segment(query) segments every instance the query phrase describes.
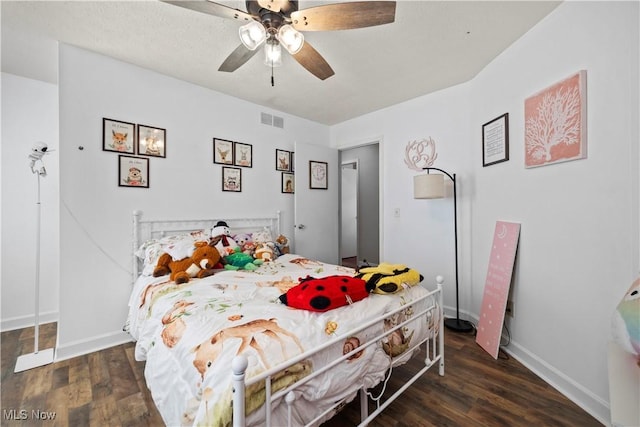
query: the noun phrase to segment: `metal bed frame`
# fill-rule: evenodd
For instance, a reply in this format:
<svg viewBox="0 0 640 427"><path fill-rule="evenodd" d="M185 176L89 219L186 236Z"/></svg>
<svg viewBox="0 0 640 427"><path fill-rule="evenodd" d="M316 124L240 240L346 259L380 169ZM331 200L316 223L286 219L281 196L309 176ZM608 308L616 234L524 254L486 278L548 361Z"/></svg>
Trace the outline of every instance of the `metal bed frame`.
<svg viewBox="0 0 640 427"><path fill-rule="evenodd" d="M403 358L423 345L425 351L424 366L400 388L384 400L375 398L376 409L369 414L368 391L363 387L358 390L360 403L361 426L367 425L416 381L429 369L437 365L439 375L444 376L444 341L443 280L442 276L436 276L436 289L410 303L414 307L421 305L426 305L400 323L333 361L285 388L276 392L271 392L271 378L291 366L308 358L312 355L340 342L344 338L337 337L314 349L307 351L252 378L245 378L245 371L248 365L248 359L243 355L236 356L232 361L233 397L233 427L246 427L245 400L245 388L263 381L266 394L265 404L258 410L265 411L266 427L271 426L271 414L274 403L283 399L287 404L288 426L292 426L292 412L296 397L295 390L366 348L375 345L397 330L418 319L427 323L435 332L415 343L403 353ZM136 251L142 242L151 239L213 227L217 220L142 220L142 211L133 211L133 251ZM249 218L224 219L235 232L247 232L268 226L274 235L280 234L280 211L272 215ZM402 306L377 318L372 319L345 334L351 336L404 310L408 307ZM330 414L354 398L354 394L337 402L330 408L317 415L307 426L316 425L328 418ZM140 261L134 254L133 259L133 282L140 273Z"/></svg>

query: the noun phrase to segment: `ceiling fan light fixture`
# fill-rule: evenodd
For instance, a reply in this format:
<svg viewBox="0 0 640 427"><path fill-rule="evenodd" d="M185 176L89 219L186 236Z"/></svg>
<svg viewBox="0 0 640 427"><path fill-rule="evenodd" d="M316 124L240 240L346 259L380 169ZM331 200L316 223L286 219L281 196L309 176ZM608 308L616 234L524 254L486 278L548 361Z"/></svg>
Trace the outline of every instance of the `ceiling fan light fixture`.
<svg viewBox="0 0 640 427"><path fill-rule="evenodd" d="M295 29L289 24L285 24L280 27L277 34L277 37L279 41L285 48L290 54L294 55L300 51L304 43L304 38L303 34Z"/></svg>
<svg viewBox="0 0 640 427"><path fill-rule="evenodd" d="M252 51L258 48L266 39L266 31L263 25L256 21L251 21L251 22L239 28L239 36L241 41L246 48Z"/></svg>
<svg viewBox="0 0 640 427"><path fill-rule="evenodd" d="M267 42L265 46L265 59L264 64L270 67L277 67L282 65L282 59L281 48L280 44L277 39L270 38Z"/></svg>

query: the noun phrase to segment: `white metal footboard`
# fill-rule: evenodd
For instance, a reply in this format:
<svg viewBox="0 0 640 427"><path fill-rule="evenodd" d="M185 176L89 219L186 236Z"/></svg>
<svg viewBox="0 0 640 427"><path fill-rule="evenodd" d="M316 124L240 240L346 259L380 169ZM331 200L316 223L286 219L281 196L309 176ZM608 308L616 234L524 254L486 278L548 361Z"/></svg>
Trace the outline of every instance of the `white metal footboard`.
<svg viewBox="0 0 640 427"><path fill-rule="evenodd" d="M288 425L292 426L292 412L296 397L294 391L298 388L359 352L370 346L376 345L395 331L418 319L425 322L430 328L430 333L424 338L414 343L403 355L412 354L415 349L423 345L425 346L425 366L421 369L398 390L384 401L377 401L376 410L369 415L367 391L360 388L361 426L367 425L429 369L437 364L440 376L444 375L444 324L442 287L443 277L437 276L437 289L409 303L368 322L347 333L347 336L354 336L367 328L388 318L410 306L414 307L419 306L422 301L429 303L404 321L366 342L327 365L320 368L289 386L276 392L272 392L271 387L272 377L287 368L339 342L341 337L330 341L317 348L303 353L250 379L245 379L245 374L248 364L247 356L241 355L236 356L232 363L233 377L233 427L242 427L246 426L245 401L247 387L263 381L266 394L266 400L264 409L266 418L265 425L271 427L271 416L273 403L283 398L288 406ZM316 425L347 401L346 397L313 419L307 425Z"/></svg>

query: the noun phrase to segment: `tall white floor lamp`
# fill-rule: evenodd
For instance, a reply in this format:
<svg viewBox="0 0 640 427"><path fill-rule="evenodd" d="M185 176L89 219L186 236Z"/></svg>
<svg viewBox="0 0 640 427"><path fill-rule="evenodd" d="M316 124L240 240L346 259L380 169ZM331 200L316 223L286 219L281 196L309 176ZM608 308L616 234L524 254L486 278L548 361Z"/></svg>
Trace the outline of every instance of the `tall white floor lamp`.
<svg viewBox="0 0 640 427"><path fill-rule="evenodd" d="M35 309L34 352L19 356L16 362L14 372L19 372L52 363L54 358L54 348L39 350L39 314L40 280L40 254L41 232L41 210L40 187L40 178L46 176L46 171L42 158L48 152L48 148L46 144L41 142L35 144L29 156L31 172L37 175L37 195L36 208L37 212L36 225L36 247L35 290Z"/></svg>

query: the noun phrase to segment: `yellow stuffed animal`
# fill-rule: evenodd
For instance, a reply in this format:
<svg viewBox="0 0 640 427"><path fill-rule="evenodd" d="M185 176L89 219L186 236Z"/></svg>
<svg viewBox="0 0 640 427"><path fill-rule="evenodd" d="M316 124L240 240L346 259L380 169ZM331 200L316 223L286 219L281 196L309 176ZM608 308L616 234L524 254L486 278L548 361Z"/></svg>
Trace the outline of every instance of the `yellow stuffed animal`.
<svg viewBox="0 0 640 427"><path fill-rule="evenodd" d="M401 264L397 264L381 263L380 266L361 268L355 277L365 280L368 284L373 285L373 293L384 294L391 294L402 290L402 284L413 286L419 283L423 280L423 276L417 271Z"/></svg>
<svg viewBox="0 0 640 427"><path fill-rule="evenodd" d="M167 253L163 253L159 259L153 273L154 277L162 276L170 273L170 280L176 281L176 285L189 282L190 278L203 278L214 274L214 268L220 263L220 255L219 250L205 242L194 242L195 250L191 256L178 260L173 260L171 256Z"/></svg>

